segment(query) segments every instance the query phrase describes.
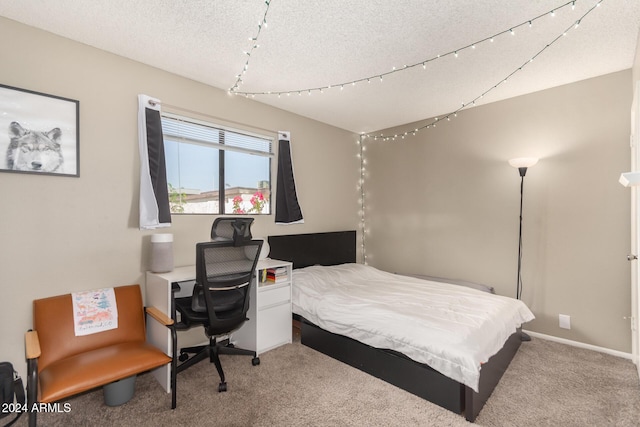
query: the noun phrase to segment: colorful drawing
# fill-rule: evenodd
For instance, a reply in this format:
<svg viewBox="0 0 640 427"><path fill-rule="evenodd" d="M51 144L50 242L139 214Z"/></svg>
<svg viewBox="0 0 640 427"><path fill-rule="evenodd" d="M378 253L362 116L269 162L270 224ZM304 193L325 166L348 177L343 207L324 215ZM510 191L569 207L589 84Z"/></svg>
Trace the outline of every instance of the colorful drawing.
<svg viewBox="0 0 640 427"><path fill-rule="evenodd" d="M117 320L118 316L115 295L113 288L105 288L96 290L72 293L75 335L80 336L92 334L117 328L118 326Z"/></svg>

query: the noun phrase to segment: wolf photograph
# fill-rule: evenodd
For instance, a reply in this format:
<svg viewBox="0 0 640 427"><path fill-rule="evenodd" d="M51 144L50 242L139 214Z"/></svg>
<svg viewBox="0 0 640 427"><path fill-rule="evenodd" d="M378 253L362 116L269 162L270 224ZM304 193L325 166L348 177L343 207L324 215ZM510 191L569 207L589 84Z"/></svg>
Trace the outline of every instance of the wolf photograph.
<svg viewBox="0 0 640 427"><path fill-rule="evenodd" d="M0 161L0 172L16 172L61 175L79 176L78 163L78 102L76 101L0 85L0 156L5 155Z"/></svg>
<svg viewBox="0 0 640 427"><path fill-rule="evenodd" d="M56 172L62 170L64 161L60 144L61 131L58 127L46 132L34 131L22 128L20 124L16 122L12 122L9 127L9 131L10 143L6 153L6 168L10 170L44 172Z"/></svg>

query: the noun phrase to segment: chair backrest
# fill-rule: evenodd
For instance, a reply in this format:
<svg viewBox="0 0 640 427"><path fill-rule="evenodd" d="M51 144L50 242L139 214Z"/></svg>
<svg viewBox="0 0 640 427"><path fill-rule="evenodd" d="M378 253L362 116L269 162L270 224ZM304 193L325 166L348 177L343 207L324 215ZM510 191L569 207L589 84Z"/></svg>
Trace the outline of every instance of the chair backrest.
<svg viewBox="0 0 640 427"><path fill-rule="evenodd" d="M232 241L237 246L246 243L252 239L251 228L254 219L249 217L226 217L222 218L216 218L213 223L211 231L211 241Z"/></svg>
<svg viewBox="0 0 640 427"><path fill-rule="evenodd" d="M263 240L249 240L238 245L230 241L215 241L196 244L196 288L201 288L205 298L206 307L209 319L208 331L209 335L218 335L230 332L238 328L244 323L249 306L250 287L255 276L255 271Z"/></svg>
<svg viewBox="0 0 640 427"><path fill-rule="evenodd" d="M128 285L114 288L118 314L118 328L84 336L75 336L72 295L68 294L33 300L33 328L38 334L41 351L41 355L38 362L39 372L53 362L94 349L105 347L122 342L145 342L145 326L144 309L139 285Z"/></svg>

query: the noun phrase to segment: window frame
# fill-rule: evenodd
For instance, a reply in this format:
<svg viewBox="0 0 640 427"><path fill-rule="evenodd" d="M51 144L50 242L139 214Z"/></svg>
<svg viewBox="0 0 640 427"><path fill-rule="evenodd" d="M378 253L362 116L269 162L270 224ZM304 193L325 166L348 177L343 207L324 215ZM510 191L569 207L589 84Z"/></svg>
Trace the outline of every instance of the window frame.
<svg viewBox="0 0 640 427"><path fill-rule="evenodd" d="M191 144L214 148L218 150L217 162L218 168L218 212L171 212L171 215L262 215L273 215L273 209L273 184L273 160L276 155L274 151L274 144L276 140L276 134L269 135L265 132L261 133L257 131L235 128L216 122L169 112L161 111L161 121L170 120L189 123L214 129L220 132L218 142L210 142L187 137L183 135L168 134L170 138L180 144ZM268 190L269 194L268 203L268 213L241 213L225 212L226 206L226 199L225 195L227 191L225 177L226 166L225 151L233 152L264 157L268 159ZM239 146L225 145L227 133L231 133L252 138L268 141L268 151L255 150ZM163 144L167 137L163 128Z"/></svg>

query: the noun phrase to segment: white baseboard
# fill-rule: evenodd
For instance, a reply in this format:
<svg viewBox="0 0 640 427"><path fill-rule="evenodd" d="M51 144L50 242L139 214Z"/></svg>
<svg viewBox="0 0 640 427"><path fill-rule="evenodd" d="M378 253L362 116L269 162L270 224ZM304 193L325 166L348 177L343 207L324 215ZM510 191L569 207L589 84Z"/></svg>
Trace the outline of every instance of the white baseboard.
<svg viewBox="0 0 640 427"><path fill-rule="evenodd" d="M583 343L562 338L552 336L536 332L522 330L526 333L532 337L543 339L568 345L572 346L586 349L596 351L630 360L633 360L632 354L606 348Z"/></svg>

